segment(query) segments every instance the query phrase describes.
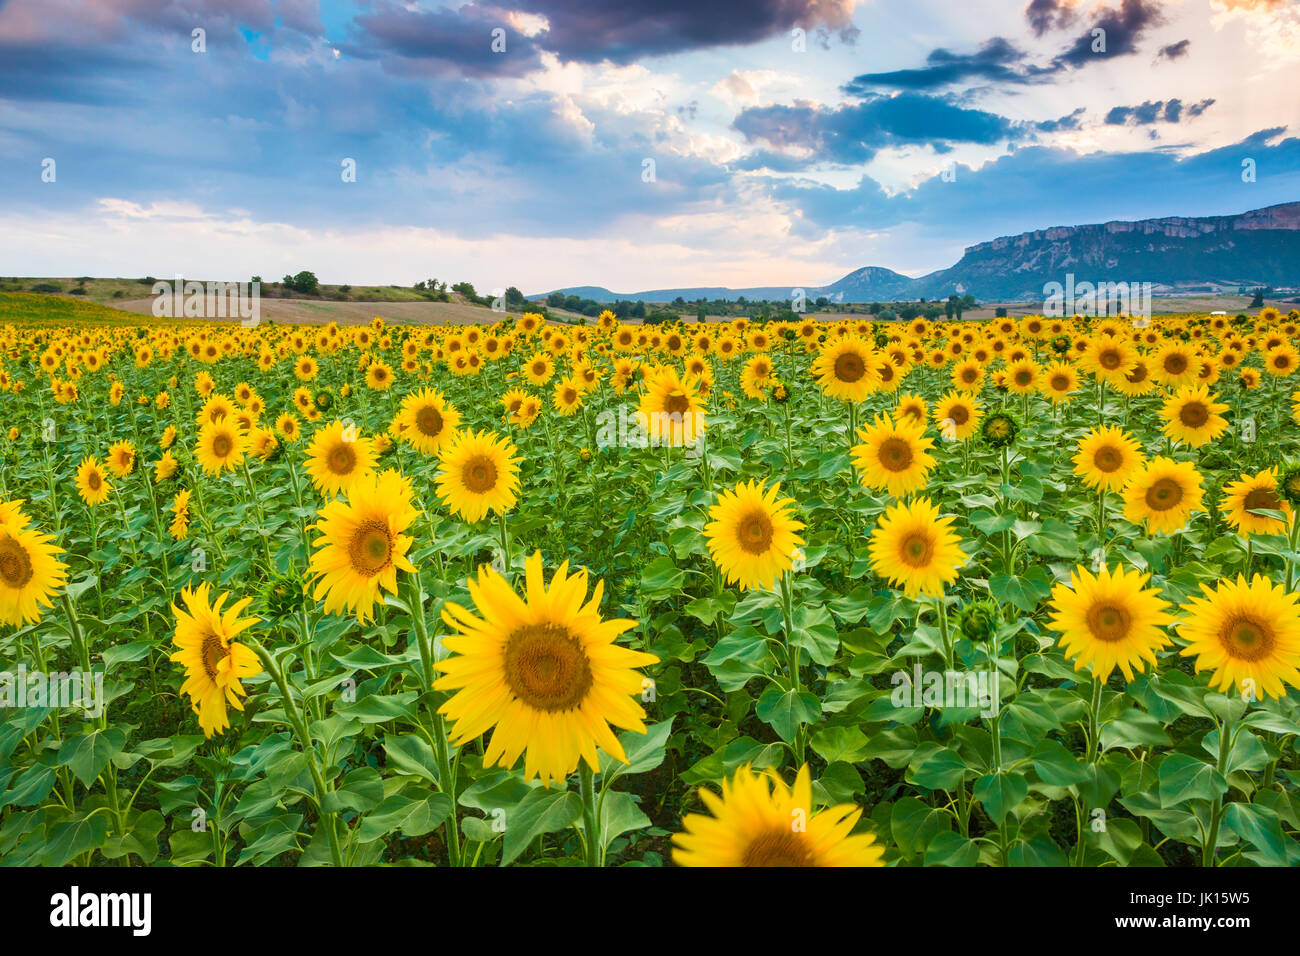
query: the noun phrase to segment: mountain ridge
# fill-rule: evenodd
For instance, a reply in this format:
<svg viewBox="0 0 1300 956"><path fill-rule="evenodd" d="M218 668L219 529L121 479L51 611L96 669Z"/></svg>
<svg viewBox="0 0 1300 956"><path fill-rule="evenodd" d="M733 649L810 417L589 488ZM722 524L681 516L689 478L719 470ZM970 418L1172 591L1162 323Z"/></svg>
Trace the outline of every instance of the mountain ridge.
<svg viewBox="0 0 1300 956"><path fill-rule="evenodd" d="M1300 287L1300 205L1300 201L1259 208L1233 215L1119 220L1071 226L1053 226L967 245L960 260L951 267L913 278L879 266L864 266L829 284L803 286L810 300L823 296L844 303L943 298L952 294L972 294L983 300L1032 301L1043 296L1046 283L1064 282L1068 273L1086 281L1151 282L1153 293L1164 294L1227 287ZM622 295L601 286L577 286L529 296L533 301L558 293L609 303L620 301L670 302L677 299L788 299L795 289L782 286L739 289L709 286L658 289Z"/></svg>

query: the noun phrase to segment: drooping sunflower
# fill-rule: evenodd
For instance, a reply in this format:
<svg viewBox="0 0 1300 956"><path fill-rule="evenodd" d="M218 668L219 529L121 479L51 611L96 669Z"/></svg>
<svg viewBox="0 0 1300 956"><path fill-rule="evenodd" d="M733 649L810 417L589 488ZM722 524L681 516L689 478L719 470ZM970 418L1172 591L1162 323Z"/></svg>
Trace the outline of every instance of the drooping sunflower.
<svg viewBox="0 0 1300 956"><path fill-rule="evenodd" d="M1228 424L1220 413L1227 410L1230 406L1215 401L1218 395L1210 394L1206 385L1194 384L1184 386L1166 401L1161 413L1165 421L1161 431L1172 440L1180 441L1192 447L1199 447L1217 438L1227 430Z"/></svg>
<svg viewBox="0 0 1300 956"><path fill-rule="evenodd" d="M243 711L242 697L247 695L241 680L262 672L261 664L253 650L232 639L257 622L256 618L239 618L253 598L244 598L222 609L230 593L224 593L213 603L209 602L210 585L204 583L195 590L183 589L181 598L186 610L171 606L177 621L172 643L179 649L168 658L183 666L187 675L180 692L188 695L205 737L210 738L230 727L227 706Z"/></svg>
<svg viewBox="0 0 1300 956"><path fill-rule="evenodd" d="M864 486L877 490L887 489L890 495L899 498L925 487L934 460L927 450L933 447L933 440L925 436L925 424L891 420L877 414L873 424L857 433L861 443L852 448L851 455L853 463Z"/></svg>
<svg viewBox="0 0 1300 956"><path fill-rule="evenodd" d="M1180 462L1161 456L1152 460L1133 473L1123 490L1125 501L1124 517L1135 523L1146 522L1148 533L1162 532L1171 533L1178 531L1186 524L1192 512L1201 508L1203 495L1202 477L1191 462Z"/></svg>
<svg viewBox="0 0 1300 956"><path fill-rule="evenodd" d="M154 466L154 483L159 484L175 475L179 467L179 463L170 450L164 452Z"/></svg>
<svg viewBox="0 0 1300 956"><path fill-rule="evenodd" d="M873 833L851 834L861 815L861 810L852 804L841 804L813 813L810 770L805 763L800 770L791 789L773 772L756 773L743 764L730 779L723 779L721 796L704 789L698 793L712 816L691 813L682 818L683 832L673 835L673 860L679 866L701 867L883 867L884 847L876 843Z"/></svg>
<svg viewBox="0 0 1300 956"><path fill-rule="evenodd" d="M485 564L467 586L477 612L447 601L441 618L455 632L441 643L453 654L435 665L442 674L433 684L437 690L456 691L439 710L452 721L452 740L458 745L493 730L482 759L485 766L513 767L523 753L525 781L539 776L545 785L564 781L583 759L591 769L599 771L598 748L626 764L626 754L610 726L645 733L645 713L638 701L646 679L635 669L657 663L658 657L618 645L615 638L637 623L626 619L603 620L599 612L604 583L598 581L589 601L586 570L570 575L565 561L546 585L540 551L526 561L524 596L519 596L502 576Z"/></svg>
<svg viewBox="0 0 1300 956"><path fill-rule="evenodd" d="M959 537L951 528L953 517L939 517L939 509L928 498L920 497L908 502L897 502L888 508L872 533L869 551L872 567L876 574L903 588L908 598L922 595L937 596L942 594L944 585L956 579L958 568L966 562Z"/></svg>
<svg viewBox="0 0 1300 956"><path fill-rule="evenodd" d="M864 340L855 334L848 334L828 343L811 365L810 371L825 394L831 398L858 403L864 401L875 389L878 381L877 368L881 359Z"/></svg>
<svg viewBox="0 0 1300 956"><path fill-rule="evenodd" d="M962 441L970 438L976 431L983 415L981 405L974 399L952 390L935 404L932 417L945 439Z"/></svg>
<svg viewBox="0 0 1300 956"><path fill-rule="evenodd" d="M338 499L328 503L320 510L315 528L322 534L314 543L316 550L311 558L310 573L316 580L314 599L324 598L325 611L354 613L362 623L372 618L375 603L382 600L381 589L396 594L398 570L414 573L416 569L407 557L413 540L404 533L420 512L412 505L412 490L408 481L392 469L377 475L371 472L349 486L347 502Z"/></svg>
<svg viewBox="0 0 1300 956"><path fill-rule="evenodd" d="M11 502L12 507L4 509L4 520L0 522L0 624L22 625L39 621L43 607L52 607L52 595L63 586L67 576L67 566L56 557L65 551L51 543L54 536L41 533L29 525L28 520L18 506L21 502Z"/></svg>
<svg viewBox="0 0 1300 956"><path fill-rule="evenodd" d="M401 432L401 437L422 454L433 455L449 440L459 426L461 419L460 413L439 391L424 388L409 395L403 401L399 417L405 426Z"/></svg>
<svg viewBox="0 0 1300 956"><path fill-rule="evenodd" d="M1177 634L1188 646L1181 650L1181 656L1196 656L1195 671L1212 670L1210 685L1224 692L1251 693L1255 699L1286 697L1286 684L1300 688L1300 610L1296 603L1300 596L1256 574L1248 584L1242 574L1234 581L1223 579L1212 588L1202 583L1203 597L1192 598L1184 606Z"/></svg>
<svg viewBox="0 0 1300 956"><path fill-rule="evenodd" d="M175 494L171 509L173 513L173 518L169 526L169 534L177 541L185 540L188 536L188 530L190 518L189 505L191 494L188 490L182 489Z"/></svg>
<svg viewBox="0 0 1300 956"><path fill-rule="evenodd" d="M440 453L440 468L437 479L437 495L452 511L468 522L477 522L490 512L503 514L515 505L519 488L518 463L521 459L514 444L508 439L485 430L480 432L461 431Z"/></svg>
<svg viewBox="0 0 1300 956"><path fill-rule="evenodd" d="M131 474L135 467L136 453L133 443L129 441L123 440L115 443L110 447L107 458L107 467L118 477L123 478Z"/></svg>
<svg viewBox="0 0 1300 956"><path fill-rule="evenodd" d="M1131 475L1144 464L1144 458L1139 441L1117 426L1101 426L1090 430L1078 443L1076 455L1072 459L1075 464L1074 473L1079 476L1088 487L1100 491L1112 491L1122 488Z"/></svg>
<svg viewBox="0 0 1300 956"><path fill-rule="evenodd" d="M94 457L86 457L81 461L76 474L76 483L79 494L83 501L89 506L94 506L102 503L107 500L111 491L111 485L106 478L99 462Z"/></svg>
<svg viewBox="0 0 1300 956"><path fill-rule="evenodd" d="M778 580L793 566L793 552L805 542L797 533L805 524L793 516L793 499L780 498L780 482L767 486L765 481L752 480L737 484L734 489L720 491L717 502L711 506L704 532L710 555L728 582L736 584L742 589L774 589Z"/></svg>
<svg viewBox="0 0 1300 956"><path fill-rule="evenodd" d="M306 469L318 491L323 495L331 496L347 492L351 486L373 471L376 459L372 441L358 434L356 427L337 421L316 431L307 449Z"/></svg>
<svg viewBox="0 0 1300 956"><path fill-rule="evenodd" d="M215 421L209 421L202 425L199 432L195 453L195 458L203 469L210 474L220 474L224 469L234 470L242 462L247 442L246 435L237 428L232 419L224 417Z"/></svg>
<svg viewBox="0 0 1300 956"><path fill-rule="evenodd" d="M1170 605L1160 597L1160 589L1144 587L1151 576L1134 570L1129 574L1120 565L1112 572L1108 566L1094 576L1086 567L1078 566L1071 574L1071 584L1058 583L1053 590L1051 628L1060 633L1060 644L1067 659L1075 658L1074 670L1078 671L1089 666L1095 679L1105 682L1117 665L1127 681L1146 670L1144 662L1157 665L1156 652L1172 643L1163 629L1175 620L1167 612Z"/></svg>
<svg viewBox="0 0 1300 956"><path fill-rule="evenodd" d="M1239 535L1262 534L1266 535L1286 533L1294 516L1292 506L1279 494L1277 470L1269 467L1253 476L1242 474L1240 480L1226 484L1223 488L1223 498L1220 509L1229 524L1236 528ZM1277 511L1287 515L1286 521L1252 512L1262 510Z"/></svg>

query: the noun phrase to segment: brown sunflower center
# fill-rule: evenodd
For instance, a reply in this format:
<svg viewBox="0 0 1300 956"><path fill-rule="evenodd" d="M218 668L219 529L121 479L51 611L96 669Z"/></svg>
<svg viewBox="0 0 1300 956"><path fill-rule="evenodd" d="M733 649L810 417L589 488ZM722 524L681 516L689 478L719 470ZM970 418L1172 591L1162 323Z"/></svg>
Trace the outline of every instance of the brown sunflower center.
<svg viewBox="0 0 1300 956"><path fill-rule="evenodd" d="M1054 375L1050 381L1050 385L1053 390L1059 392L1064 392L1068 390L1070 386L1070 380L1068 376L1062 375Z"/></svg>
<svg viewBox="0 0 1300 956"><path fill-rule="evenodd" d="M675 414L679 415L688 412L690 408L690 403L688 398L682 391L672 391L664 400L664 411L670 414Z"/></svg>
<svg viewBox="0 0 1300 956"><path fill-rule="evenodd" d="M357 455L350 442L340 442L331 449L327 457L327 465L334 474L341 475L349 475L354 471L357 465Z"/></svg>
<svg viewBox="0 0 1300 956"><path fill-rule="evenodd" d="M1123 463L1124 457L1121 451L1113 446L1103 446L1096 451L1094 458L1094 464L1097 469L1106 473L1112 473L1119 469Z"/></svg>
<svg viewBox="0 0 1300 956"><path fill-rule="evenodd" d="M444 426L444 419L438 409L430 405L425 405L419 409L415 416L415 423L418 430L425 436L436 437L442 433Z"/></svg>
<svg viewBox="0 0 1300 956"><path fill-rule="evenodd" d="M563 626L546 623L523 626L509 635L504 652L505 681L516 697L534 709L549 711L571 710L581 706L593 684L594 680L590 662L578 638Z"/></svg>
<svg viewBox="0 0 1300 956"><path fill-rule="evenodd" d="M92 470L87 477L87 484L89 489L93 491L98 491L102 485L102 479L98 472Z"/></svg>
<svg viewBox="0 0 1300 956"><path fill-rule="evenodd" d="M349 559L353 570L365 576L374 576L390 565L393 545L393 537L386 523L381 521L372 519L361 524L354 532L348 546Z"/></svg>
<svg viewBox="0 0 1300 956"><path fill-rule="evenodd" d="M1128 635L1132 620L1130 612L1125 608L1110 604L1100 603L1092 606L1087 612L1086 619L1093 636L1100 641L1109 643L1121 640Z"/></svg>
<svg viewBox="0 0 1300 956"><path fill-rule="evenodd" d="M758 834L748 845L743 856L743 866L748 867L805 867L812 866L812 859L804 841L791 830L779 827Z"/></svg>
<svg viewBox="0 0 1300 956"><path fill-rule="evenodd" d="M6 534L0 540L0 581L12 589L21 589L33 578L33 569L28 551L10 535Z"/></svg>
<svg viewBox="0 0 1300 956"><path fill-rule="evenodd" d="M908 534L901 542L898 551L899 559L905 564L913 568L923 568L929 565L933 556L934 548L934 541L927 535L919 531Z"/></svg>
<svg viewBox="0 0 1300 956"><path fill-rule="evenodd" d="M1272 627L1266 622L1248 615L1241 615L1228 619L1223 625L1220 631L1220 641L1224 649L1230 656L1239 660L1254 661L1268 657L1272 652L1276 643L1276 636Z"/></svg>
<svg viewBox="0 0 1300 956"><path fill-rule="evenodd" d="M1163 364L1167 373L1174 375L1180 375L1184 373L1188 366L1188 361L1186 357L1180 354L1173 354L1166 357Z"/></svg>
<svg viewBox="0 0 1300 956"><path fill-rule="evenodd" d="M1111 349L1103 349L1098 356L1098 364L1103 368L1109 370L1113 370L1119 367L1122 363L1120 354L1117 350Z"/></svg>
<svg viewBox="0 0 1300 956"><path fill-rule="evenodd" d="M1148 369L1144 363L1138 362L1134 367L1126 376L1127 381L1133 384L1140 384L1148 378Z"/></svg>
<svg viewBox="0 0 1300 956"><path fill-rule="evenodd" d="M219 433L213 438L212 447L212 452L215 457L220 458L224 458L230 455L233 449L233 441L230 435L226 433Z"/></svg>
<svg viewBox="0 0 1300 956"><path fill-rule="evenodd" d="M1021 387L1026 387L1032 383L1033 377L1032 373L1027 370L1023 369L1018 371L1015 376L1015 383Z"/></svg>
<svg viewBox="0 0 1300 956"><path fill-rule="evenodd" d="M880 463L887 470L897 472L906 471L912 464L914 457L910 444L901 438L894 437L886 440L881 444L878 455Z"/></svg>
<svg viewBox="0 0 1300 956"><path fill-rule="evenodd" d="M1175 480L1167 477L1158 480L1148 489L1145 495L1146 504L1153 511L1165 511L1176 507L1181 501L1184 495L1183 487Z"/></svg>
<svg viewBox="0 0 1300 956"><path fill-rule="evenodd" d="M203 641L200 651L204 672L209 679L215 681L219 664L229 654L223 646L221 640L216 634L209 632L204 635Z"/></svg>
<svg viewBox="0 0 1300 956"><path fill-rule="evenodd" d="M465 488L472 493L481 494L488 492L496 486L498 478L498 471L495 463L485 455L476 455L465 463L462 470L462 478Z"/></svg>
<svg viewBox="0 0 1300 956"><path fill-rule="evenodd" d="M1209 411L1205 404L1198 401L1189 401L1183 405L1179 413L1179 418L1183 425L1192 428L1199 428L1206 424L1209 418Z"/></svg>
<svg viewBox="0 0 1300 956"><path fill-rule="evenodd" d="M865 364L861 356L854 352L846 352L837 357L834 364L834 375L840 382L853 383L858 381L865 375Z"/></svg>
<svg viewBox="0 0 1300 956"><path fill-rule="evenodd" d="M1244 501L1244 510L1248 511L1261 510L1282 510L1282 501L1275 491L1267 488L1255 488L1247 494Z"/></svg>
<svg viewBox="0 0 1300 956"><path fill-rule="evenodd" d="M963 382L969 384L974 383L978 377L978 373L977 369L968 367L962 370L961 377Z"/></svg>
<svg viewBox="0 0 1300 956"><path fill-rule="evenodd" d="M970 413L967 407L963 405L956 404L949 409L947 417L953 421L958 426L964 425L969 421Z"/></svg>
<svg viewBox="0 0 1300 956"><path fill-rule="evenodd" d="M775 530L770 517L761 507L746 514L736 523L736 535L739 546L746 552L753 555L762 555L767 553L772 546Z"/></svg>

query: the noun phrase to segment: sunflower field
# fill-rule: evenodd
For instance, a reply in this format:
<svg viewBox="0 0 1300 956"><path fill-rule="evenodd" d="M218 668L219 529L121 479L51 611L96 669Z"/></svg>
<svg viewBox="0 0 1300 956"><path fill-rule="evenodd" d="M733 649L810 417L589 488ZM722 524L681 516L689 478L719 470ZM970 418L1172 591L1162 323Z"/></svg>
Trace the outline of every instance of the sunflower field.
<svg viewBox="0 0 1300 956"><path fill-rule="evenodd" d="M605 312L593 325L554 325L531 313L478 326L288 326L62 315L42 320L8 307L0 331L0 856L6 865L865 866L1284 866L1300 864L1300 633L1298 313L999 319L985 322L760 321L627 325Z"/></svg>

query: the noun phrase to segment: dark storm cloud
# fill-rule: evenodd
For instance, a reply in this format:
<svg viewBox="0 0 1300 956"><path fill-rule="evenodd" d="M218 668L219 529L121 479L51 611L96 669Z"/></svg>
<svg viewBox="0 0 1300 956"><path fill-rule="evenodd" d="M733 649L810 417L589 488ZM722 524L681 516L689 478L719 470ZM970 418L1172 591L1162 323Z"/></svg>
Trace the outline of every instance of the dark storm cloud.
<svg viewBox="0 0 1300 956"><path fill-rule="evenodd" d="M1190 46L1190 39L1184 39L1176 43L1167 45L1161 48L1156 59L1165 59L1174 60L1180 58L1188 53Z"/></svg>
<svg viewBox="0 0 1300 956"><path fill-rule="evenodd" d="M1053 59L1053 65L1060 67L1080 67L1098 59L1132 54L1138 51L1138 42L1147 29L1163 22L1163 15L1157 0L1122 0L1120 7L1103 9L1099 14L1082 24L1086 28L1068 49ZM1093 31L1099 29L1104 30L1105 51L1094 51L1096 40Z"/></svg>
<svg viewBox="0 0 1300 956"><path fill-rule="evenodd" d="M1144 126L1162 122L1175 124L1181 122L1185 116L1190 119L1199 116L1215 102L1211 97L1194 104L1186 105L1177 97L1166 101L1148 101L1136 106L1118 106L1111 109L1105 117L1105 124L1115 126Z"/></svg>
<svg viewBox="0 0 1300 956"><path fill-rule="evenodd" d="M974 54L959 54L943 48L935 49L926 57L926 67L860 75L843 85L843 90L851 95L861 95L879 89L925 90L974 81L982 81L1005 84L1028 83L1052 71L1025 65L1026 54L1003 37L995 37L986 41Z"/></svg>
<svg viewBox="0 0 1300 956"><path fill-rule="evenodd" d="M765 142L777 151L811 149L817 160L845 164L868 162L880 148L922 143L943 152L956 143L992 144L1022 134L1017 125L1003 116L979 110L966 109L939 98L907 93L892 97L874 97L862 103L828 109L808 102L745 109L732 123L751 142Z"/></svg>

